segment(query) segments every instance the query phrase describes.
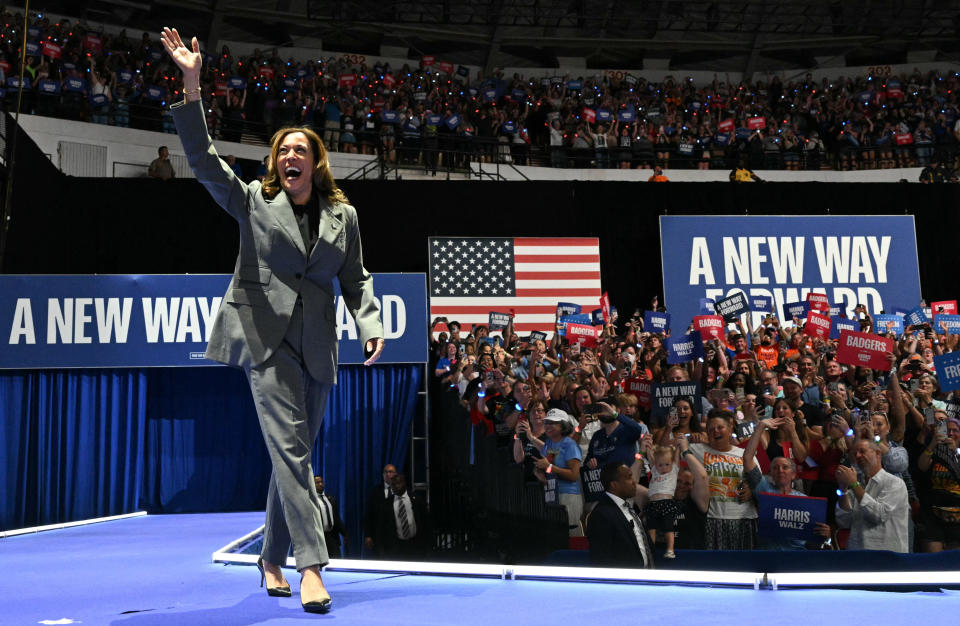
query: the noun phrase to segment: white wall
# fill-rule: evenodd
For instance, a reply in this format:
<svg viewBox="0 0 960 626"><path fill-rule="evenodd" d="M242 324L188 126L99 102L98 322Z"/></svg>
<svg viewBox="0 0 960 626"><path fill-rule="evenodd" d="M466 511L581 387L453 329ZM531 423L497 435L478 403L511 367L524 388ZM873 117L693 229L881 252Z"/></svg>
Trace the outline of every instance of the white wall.
<svg viewBox="0 0 960 626"><path fill-rule="evenodd" d="M62 168L58 149L61 141L106 147L105 173L107 177L126 177L144 175L150 162L157 157L157 149L164 144L168 147L178 177L193 177L183 157L183 151L177 135L151 131L125 128L32 115L20 115L21 126L58 168L68 174L79 175L83 173ZM258 161L269 153L267 146L257 146L217 140L213 143L221 156L232 154L238 157ZM360 155L336 154L330 155L335 178L341 178L361 167L374 157Z"/></svg>

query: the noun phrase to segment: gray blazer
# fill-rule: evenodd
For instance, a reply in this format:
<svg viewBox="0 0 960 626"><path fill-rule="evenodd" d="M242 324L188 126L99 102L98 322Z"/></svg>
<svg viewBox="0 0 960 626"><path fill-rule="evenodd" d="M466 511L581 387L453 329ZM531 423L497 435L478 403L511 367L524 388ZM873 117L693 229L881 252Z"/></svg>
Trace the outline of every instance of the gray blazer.
<svg viewBox="0 0 960 626"><path fill-rule="evenodd" d="M319 238L313 251L306 251L290 201L282 189L272 200L264 197L260 181L243 183L218 156L207 131L202 103L182 101L171 106L178 133L193 172L219 205L239 222L240 247L234 273L214 323L206 353L207 358L233 366L251 368L264 362L283 341L298 296L302 297L304 321L302 352L308 371L319 382L336 383L338 348L332 278L338 277L346 307L356 321L363 346L370 339L383 337L379 303L374 297L372 276L363 267L361 244L356 210L348 204L330 204L321 196Z"/></svg>

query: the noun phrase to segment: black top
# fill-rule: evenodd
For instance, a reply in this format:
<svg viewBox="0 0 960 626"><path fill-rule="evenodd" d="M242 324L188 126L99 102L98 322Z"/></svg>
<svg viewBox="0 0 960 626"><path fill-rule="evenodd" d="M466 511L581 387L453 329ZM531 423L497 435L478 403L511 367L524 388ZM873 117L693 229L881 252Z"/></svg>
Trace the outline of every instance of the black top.
<svg viewBox="0 0 960 626"><path fill-rule="evenodd" d="M707 516L705 512L701 512L693 500L689 497L678 501L681 512L675 519L675 549L692 549L701 550L705 549L705 529Z"/></svg>
<svg viewBox="0 0 960 626"><path fill-rule="evenodd" d="M297 219L305 247L309 255L315 245L319 235L319 214L320 210L319 197L315 189L309 201L304 205L291 204ZM300 175L307 175L306 172Z"/></svg>

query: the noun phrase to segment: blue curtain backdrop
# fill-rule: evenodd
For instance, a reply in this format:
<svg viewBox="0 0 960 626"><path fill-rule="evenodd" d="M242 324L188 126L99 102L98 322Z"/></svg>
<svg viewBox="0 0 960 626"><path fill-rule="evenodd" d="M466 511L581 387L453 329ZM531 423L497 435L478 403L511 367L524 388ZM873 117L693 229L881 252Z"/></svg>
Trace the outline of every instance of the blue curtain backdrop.
<svg viewBox="0 0 960 626"><path fill-rule="evenodd" d="M34 371L3 373L0 379L0 529L10 529L118 514L137 510L141 475L147 387L145 373L135 370L73 370L69 371Z"/></svg>
<svg viewBox="0 0 960 626"><path fill-rule="evenodd" d="M238 369L214 368L14 372L0 374L0 450L3 454L0 501L0 530L143 510L154 512L198 512L263 509L270 469L246 381ZM332 391L313 466L325 476L328 492L337 496L355 548L360 546L365 492L379 481L381 467L387 461L403 467L409 447L409 433L422 375L422 364L372 367L344 366L339 371L339 383Z"/></svg>

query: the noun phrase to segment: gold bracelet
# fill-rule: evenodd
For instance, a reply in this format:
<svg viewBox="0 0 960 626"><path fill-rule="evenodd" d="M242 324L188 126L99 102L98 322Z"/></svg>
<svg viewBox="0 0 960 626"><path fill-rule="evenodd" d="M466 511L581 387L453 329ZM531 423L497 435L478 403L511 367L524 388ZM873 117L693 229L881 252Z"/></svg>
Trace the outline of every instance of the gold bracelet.
<svg viewBox="0 0 960 626"><path fill-rule="evenodd" d="M186 95L200 94L202 89L198 86L196 90L190 90L184 89L183 93Z"/></svg>

